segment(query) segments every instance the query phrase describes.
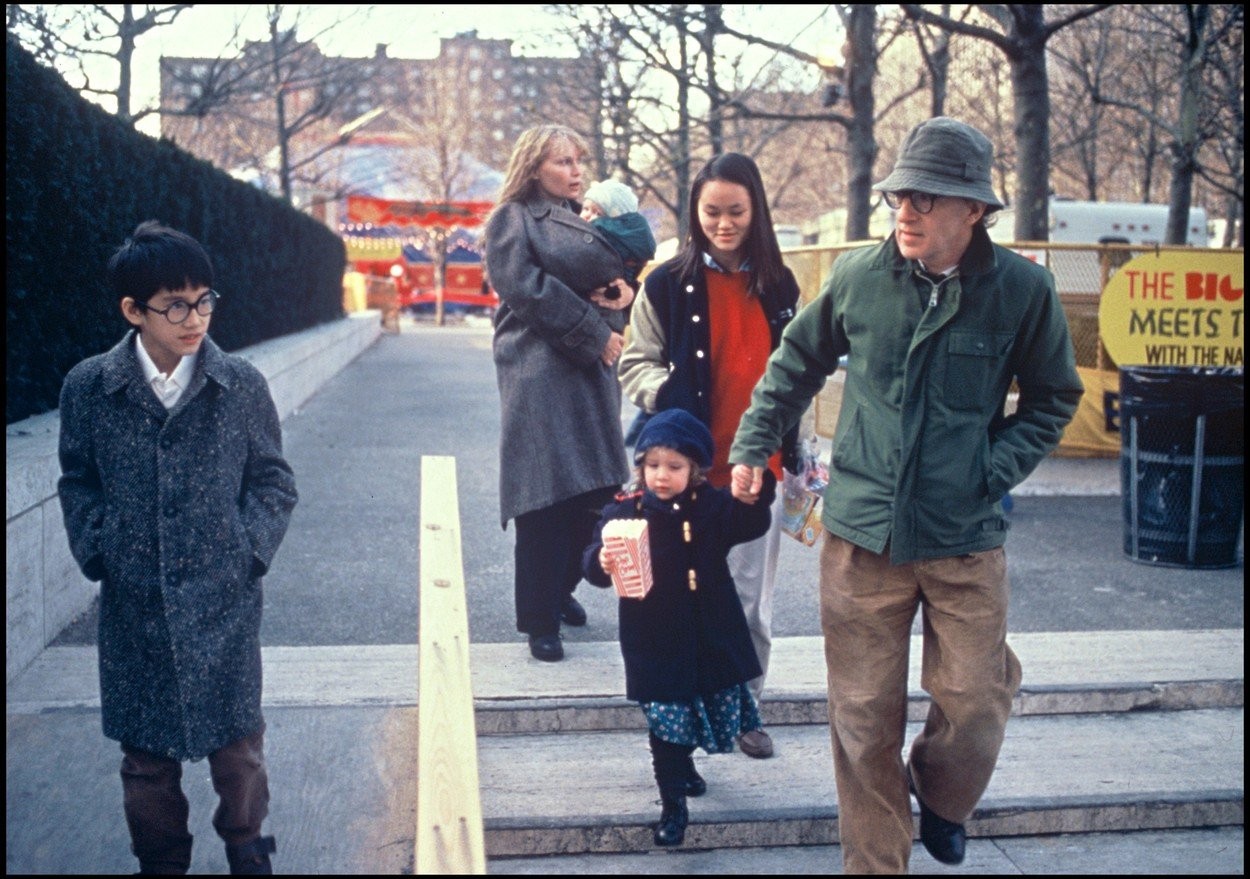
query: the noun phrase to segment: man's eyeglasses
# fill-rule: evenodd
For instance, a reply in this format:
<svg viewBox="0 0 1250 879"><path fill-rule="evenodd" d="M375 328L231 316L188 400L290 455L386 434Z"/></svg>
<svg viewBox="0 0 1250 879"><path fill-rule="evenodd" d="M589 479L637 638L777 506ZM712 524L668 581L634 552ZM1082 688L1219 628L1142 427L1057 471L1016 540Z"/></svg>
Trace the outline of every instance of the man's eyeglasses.
<svg viewBox="0 0 1250 879"><path fill-rule="evenodd" d="M164 309L155 308L145 304L136 302L136 306L146 311L154 312L162 315L171 323L176 325L185 322L193 309L201 316L207 317L212 314L220 294L210 289L198 298L195 303L189 303L184 300L176 300Z"/></svg>
<svg viewBox="0 0 1250 879"><path fill-rule="evenodd" d="M904 199L910 200L913 210L923 215L931 212L937 199L943 196L916 191L903 190L895 192L886 191L882 193L884 201L891 210L898 210L901 206Z"/></svg>

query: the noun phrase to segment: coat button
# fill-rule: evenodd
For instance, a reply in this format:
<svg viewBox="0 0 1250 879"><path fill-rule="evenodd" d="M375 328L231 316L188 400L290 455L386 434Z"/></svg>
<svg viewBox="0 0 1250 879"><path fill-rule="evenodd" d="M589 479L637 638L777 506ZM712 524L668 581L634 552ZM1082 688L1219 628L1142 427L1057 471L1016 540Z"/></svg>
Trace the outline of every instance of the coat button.
<svg viewBox="0 0 1250 879"><path fill-rule="evenodd" d="M704 353L702 350L698 350L697 352L696 350L696 357L700 358L700 359L704 357Z"/></svg>
<svg viewBox="0 0 1250 879"><path fill-rule="evenodd" d="M172 505L165 507L165 515L170 518L172 518L176 516L178 512L177 508Z"/></svg>
<svg viewBox="0 0 1250 879"><path fill-rule="evenodd" d="M686 290L687 293L693 293L695 289L693 285L687 285Z"/></svg>
<svg viewBox="0 0 1250 879"><path fill-rule="evenodd" d="M167 574L166 581L168 585L172 586L177 585L178 581L178 576L175 572L171 572Z"/></svg>
<svg viewBox="0 0 1250 879"><path fill-rule="evenodd" d="M692 316L692 322L698 323L700 320L700 315L696 314Z"/></svg>
<svg viewBox="0 0 1250 879"><path fill-rule="evenodd" d="M160 441L160 449L167 450L171 448L173 444L172 439L168 437L163 437Z"/></svg>
<svg viewBox="0 0 1250 879"><path fill-rule="evenodd" d="M594 239L593 235L584 232L583 237L584 242L589 243L593 243Z"/></svg>

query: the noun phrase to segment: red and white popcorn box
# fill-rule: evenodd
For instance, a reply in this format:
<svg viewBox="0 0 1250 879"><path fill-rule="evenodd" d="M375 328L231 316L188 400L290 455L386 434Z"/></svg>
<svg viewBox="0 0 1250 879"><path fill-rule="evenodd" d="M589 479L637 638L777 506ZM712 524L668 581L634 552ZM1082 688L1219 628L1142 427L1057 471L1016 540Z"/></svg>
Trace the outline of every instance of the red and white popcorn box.
<svg viewBox="0 0 1250 879"><path fill-rule="evenodd" d="M646 519L614 519L605 523L602 532L604 550L613 556L615 564L611 575L617 594L622 597L640 599L644 598L652 586L652 571Z"/></svg>

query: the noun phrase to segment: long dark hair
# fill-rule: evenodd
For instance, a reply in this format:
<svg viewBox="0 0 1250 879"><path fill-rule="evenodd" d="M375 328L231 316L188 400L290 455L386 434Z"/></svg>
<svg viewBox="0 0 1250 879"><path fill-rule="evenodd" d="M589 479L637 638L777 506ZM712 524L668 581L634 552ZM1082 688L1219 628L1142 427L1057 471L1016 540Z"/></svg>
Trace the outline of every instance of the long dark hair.
<svg viewBox="0 0 1250 879"><path fill-rule="evenodd" d="M741 153L729 152L715 157L704 165L692 182L690 197L690 230L685 243L674 259L681 277L692 277L704 269L702 254L709 251L710 243L698 219L698 202L703 187L710 181L720 181L742 185L750 193L752 217L743 248L750 263L748 290L752 295L759 296L782 280L784 268L761 176L757 166L751 158Z"/></svg>

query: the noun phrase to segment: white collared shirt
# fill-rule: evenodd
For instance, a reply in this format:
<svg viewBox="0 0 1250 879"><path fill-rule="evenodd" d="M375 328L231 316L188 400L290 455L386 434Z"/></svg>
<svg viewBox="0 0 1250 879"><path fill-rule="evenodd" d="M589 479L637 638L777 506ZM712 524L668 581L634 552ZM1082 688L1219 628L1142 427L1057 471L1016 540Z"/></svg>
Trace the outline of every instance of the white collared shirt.
<svg viewBox="0 0 1250 879"><path fill-rule="evenodd" d="M731 273L718 263L706 250L702 252L703 261L706 266L722 273ZM743 260L737 271L750 271L750 259L748 258Z"/></svg>
<svg viewBox="0 0 1250 879"><path fill-rule="evenodd" d="M195 364L196 354L184 356L172 372L168 375L160 371L144 347L141 336L137 336L135 341L137 355L142 369L145 381L153 391L158 399L167 410L174 407L190 383Z"/></svg>

